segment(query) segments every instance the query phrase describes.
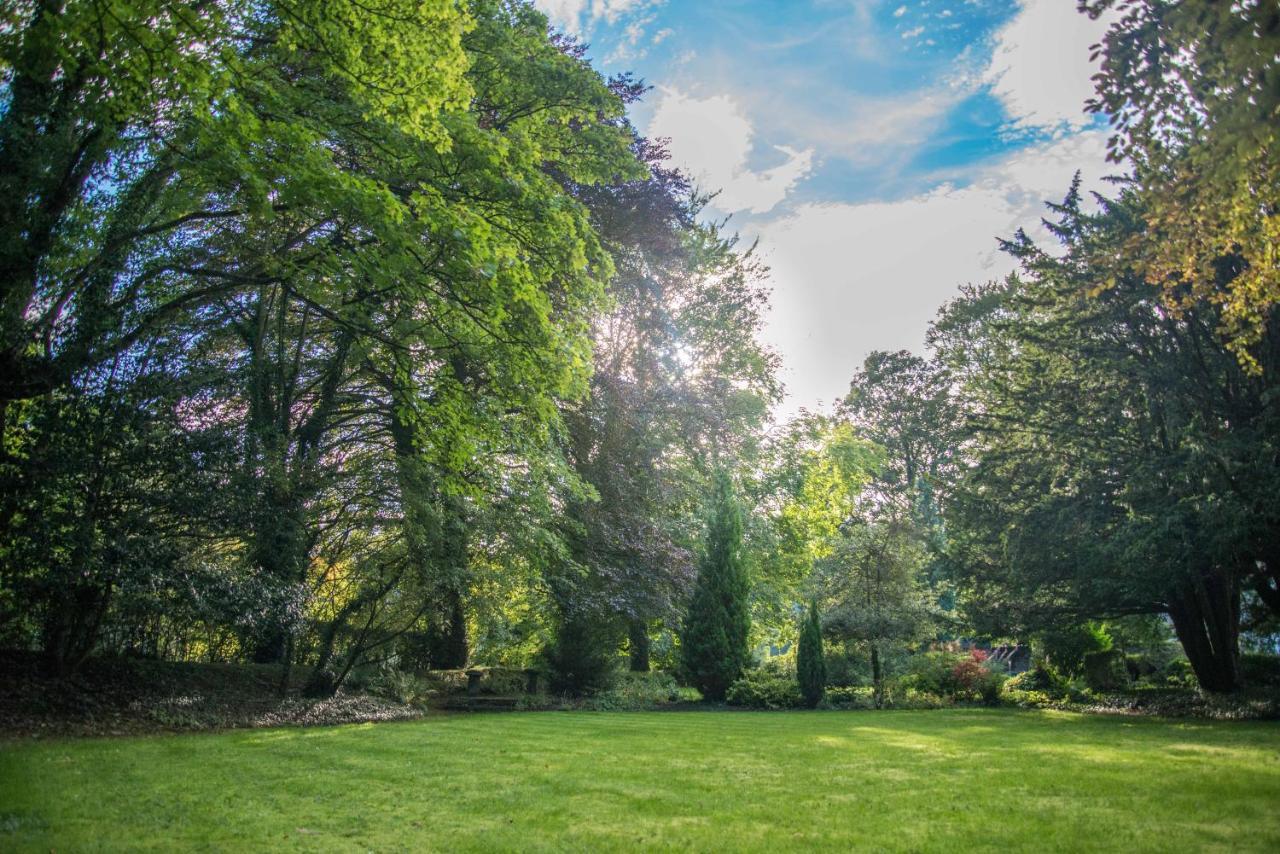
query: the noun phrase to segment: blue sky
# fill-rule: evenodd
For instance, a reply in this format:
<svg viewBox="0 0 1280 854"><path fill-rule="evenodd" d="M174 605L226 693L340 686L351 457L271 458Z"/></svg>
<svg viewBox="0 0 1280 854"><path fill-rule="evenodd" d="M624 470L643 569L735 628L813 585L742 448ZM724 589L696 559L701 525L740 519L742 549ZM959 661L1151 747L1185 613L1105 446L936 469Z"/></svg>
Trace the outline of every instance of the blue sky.
<svg viewBox="0 0 1280 854"><path fill-rule="evenodd" d="M783 355L783 379L791 393L783 414L824 405L843 394L854 370L871 349L922 349L928 322L961 283L1001 277L1011 269L994 242L1021 226L1034 232L1046 200L1059 200L1077 169L1091 188L1118 168L1104 162L1106 131L1101 119L1082 110L1092 90L1089 51L1106 26L1077 13L1074 0L537 0L556 25L590 43L592 60L606 74L630 69L656 88L632 113L643 133L669 138L674 159L707 190L721 190L712 212L759 245L772 270L773 307L765 337Z"/></svg>

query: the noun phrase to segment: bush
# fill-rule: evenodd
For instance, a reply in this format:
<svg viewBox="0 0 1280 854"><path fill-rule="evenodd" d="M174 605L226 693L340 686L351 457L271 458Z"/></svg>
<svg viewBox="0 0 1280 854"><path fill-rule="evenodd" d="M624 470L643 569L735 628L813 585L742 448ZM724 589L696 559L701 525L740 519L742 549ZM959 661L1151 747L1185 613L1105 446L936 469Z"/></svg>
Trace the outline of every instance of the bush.
<svg viewBox="0 0 1280 854"><path fill-rule="evenodd" d="M909 666L909 674L900 681L900 687L908 692L914 691L921 695L943 697L959 700L978 700L991 705L998 704L1005 675L986 666L986 652L974 648L968 654L943 651L930 651L914 657Z"/></svg>
<svg viewBox="0 0 1280 854"><path fill-rule="evenodd" d="M1194 688L1199 685L1189 661L1185 659L1174 659L1162 670L1160 675L1165 686L1179 688Z"/></svg>
<svg viewBox="0 0 1280 854"><path fill-rule="evenodd" d="M874 689L870 687L837 686L825 689L825 703L828 707L846 709L875 709Z"/></svg>
<svg viewBox="0 0 1280 854"><path fill-rule="evenodd" d="M907 674L900 682L901 688L937 695L950 694L954 684L953 673L956 666L971 659L966 654L943 651L930 651L915 656L909 661Z"/></svg>
<svg viewBox="0 0 1280 854"><path fill-rule="evenodd" d="M1280 656L1260 653L1248 653L1241 656L1240 661L1242 675L1247 685L1266 686L1280 686Z"/></svg>
<svg viewBox="0 0 1280 854"><path fill-rule="evenodd" d="M1086 655L1093 652L1105 651L1112 648L1112 640L1103 623L1090 622L1077 625L1053 629L1044 632L1037 638L1052 667L1070 676L1077 677L1084 673L1084 660Z"/></svg>
<svg viewBox="0 0 1280 854"><path fill-rule="evenodd" d="M825 659L827 670L827 686L853 687L868 685L871 679L871 671L866 656L845 649L837 652L833 652L826 655Z"/></svg>
<svg viewBox="0 0 1280 854"><path fill-rule="evenodd" d="M688 689L682 689L671 674L659 672L627 672L619 673L612 687L585 699L579 708L601 711L639 711L657 708L672 703L686 701Z"/></svg>
<svg viewBox="0 0 1280 854"><path fill-rule="evenodd" d="M956 699L971 700L977 699L989 705L997 705L1000 700L1001 689L1006 677L1001 673L997 673L985 665L987 655L981 650L976 649L971 651L970 657L955 664L943 684L944 692Z"/></svg>
<svg viewBox="0 0 1280 854"><path fill-rule="evenodd" d="M766 709L788 709L800 707L803 702L799 687L794 678L774 674L762 669L758 669L748 672L730 685L725 694L725 699L730 705Z"/></svg>
<svg viewBox="0 0 1280 854"><path fill-rule="evenodd" d="M1051 668L1040 664L1008 680L1005 685L1007 691L1037 692L1053 696L1064 696L1069 692L1069 687L1065 679Z"/></svg>
<svg viewBox="0 0 1280 854"><path fill-rule="evenodd" d="M953 704L950 697L936 693L912 689L908 689L888 705L892 708L913 710L924 709L936 709L949 707Z"/></svg>
<svg viewBox="0 0 1280 854"><path fill-rule="evenodd" d="M1125 656L1121 651L1114 649L1087 653L1084 657L1084 678L1090 690L1102 692L1123 690L1129 686L1130 680Z"/></svg>
<svg viewBox="0 0 1280 854"><path fill-rule="evenodd" d="M408 705L424 706L434 694L432 683L416 675L398 669L397 662L394 657L369 680L367 690L371 694Z"/></svg>
<svg viewBox="0 0 1280 854"><path fill-rule="evenodd" d="M1006 688L1002 695L1004 702L1023 708L1042 708L1051 707L1059 702L1044 691L1011 689Z"/></svg>
<svg viewBox="0 0 1280 854"><path fill-rule="evenodd" d="M1144 653L1130 653L1125 656L1125 666L1131 680L1135 682L1142 680L1148 680L1156 676L1160 672L1160 667L1152 657Z"/></svg>

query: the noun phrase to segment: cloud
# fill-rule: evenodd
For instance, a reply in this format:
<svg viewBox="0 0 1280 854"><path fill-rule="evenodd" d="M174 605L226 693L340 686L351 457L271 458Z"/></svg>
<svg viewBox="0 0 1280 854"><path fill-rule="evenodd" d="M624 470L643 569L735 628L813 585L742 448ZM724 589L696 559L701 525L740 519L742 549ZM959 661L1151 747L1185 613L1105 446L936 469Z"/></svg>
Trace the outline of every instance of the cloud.
<svg viewBox="0 0 1280 854"><path fill-rule="evenodd" d="M944 183L924 194L900 200L859 204L807 203L761 228L761 247L773 271L773 308L765 337L784 355L784 378L790 392L789 408L820 405L844 394L853 372L870 350L922 349L927 324L960 284L1001 278L1014 268L1010 259L998 250L996 240L1024 226L1033 237L1047 238L1039 222L1046 200L1060 201L1075 171L1082 168L1087 188L1103 189L1100 179L1115 169L1105 162L1105 132L1087 131L1070 137L1025 148L1007 159L978 170L967 184Z"/></svg>
<svg viewBox="0 0 1280 854"><path fill-rule="evenodd" d="M808 175L813 166L813 149L798 150L784 146L773 146L785 158L779 165L761 171L748 166L756 132L738 103L726 94L699 99L675 89L662 88L647 130L647 136L670 139L670 151L674 162L693 176L704 189L722 191L713 204L724 213L744 211L758 214L768 212L781 202L798 182Z"/></svg>
<svg viewBox="0 0 1280 854"><path fill-rule="evenodd" d="M582 14L588 7L588 0L534 0L534 6L540 11L547 15L552 24L563 29L567 32L576 34L580 32Z"/></svg>
<svg viewBox="0 0 1280 854"><path fill-rule="evenodd" d="M1089 60L1090 46L1100 41L1110 21L1105 18L1095 21L1077 11L1075 4L1066 0L1019 0L1018 12L995 34L995 49L982 79L1002 103L1018 129L1082 129L1091 123L1091 117L1084 113L1084 102L1094 94L1091 77L1096 68Z"/></svg>
<svg viewBox="0 0 1280 854"><path fill-rule="evenodd" d="M610 24L616 23L620 18L642 10L663 4L666 0L534 0L534 6L547 15L553 24L572 34L579 35L583 34L590 24L598 20L603 20Z"/></svg>

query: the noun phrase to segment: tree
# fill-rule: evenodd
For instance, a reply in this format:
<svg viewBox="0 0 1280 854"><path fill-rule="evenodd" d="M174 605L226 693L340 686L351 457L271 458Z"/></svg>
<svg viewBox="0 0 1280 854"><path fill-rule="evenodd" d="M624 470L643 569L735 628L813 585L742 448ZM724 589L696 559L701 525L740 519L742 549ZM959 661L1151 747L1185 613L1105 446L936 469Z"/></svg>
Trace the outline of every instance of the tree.
<svg viewBox="0 0 1280 854"><path fill-rule="evenodd" d="M94 25L101 3L31 4L3 30L6 83L15 94L0 117L9 204L36 232L7 236L3 301L0 464L21 490L2 518L5 547L21 537L30 506L75 495L78 475L58 497L37 494L42 455L25 451L60 429L38 412L43 395L59 394L66 425L90 424L113 364L182 390L158 416L182 437L216 433L221 456L191 450L190 462L216 465L208 527L201 537L164 539L203 582L225 573L261 594L237 599L245 611L229 619L241 656L317 665L315 691L332 690L359 660L408 631L444 624L458 642L472 552L487 548L462 531L501 501L513 520L496 538L523 524L547 524L551 491L574 488L556 448L562 404L585 393L590 370L588 326L612 269L587 209L567 187L638 180L646 171L631 151L622 101L581 57L566 52L548 35L545 17L526 5L491 1L404 3L381 4L205 4L208 20L176 3L137 4ZM67 614L35 630L57 647L67 625L111 623L112 569ZM15 580L51 567L15 564L19 549L1 548L4 615L30 613L32 586ZM108 532L99 519L80 527L58 525L42 548L67 556L73 540ZM140 478L138 488L163 496L181 477ZM98 103L154 85L161 88L134 106ZM175 43L174 81L154 76ZM84 164L47 160L65 149L86 151ZM70 169L74 182L51 190L39 182ZM65 571L95 577L85 559ZM129 519L147 519L131 496ZM104 537L125 544L137 530ZM70 442L78 427L51 441Z"/></svg>
<svg viewBox="0 0 1280 854"><path fill-rule="evenodd" d="M741 512L728 474L722 471L716 475L704 550L693 595L689 604L681 636L681 652L683 667L692 684L709 700L723 700L727 689L742 673L749 660L748 638L750 626L748 606L749 585L741 553L742 525Z"/></svg>
<svg viewBox="0 0 1280 854"><path fill-rule="evenodd" d="M343 168L328 152L332 125L318 125L313 114L289 105L299 68L327 81L328 91L358 102L361 117L392 128L436 153L449 150L451 134L442 115L462 108L471 96L461 38L474 25L469 9L450 0L387 0L374 11L362 2L183 2L152 0L109 8L89 0L44 0L6 6L0 31L0 80L7 95L0 116L0 366L0 434L9 401L27 399L69 383L78 372L123 351L170 319L200 308L243 282L206 263L205 238L297 204L296 185L339 187Z"/></svg>
<svg viewBox="0 0 1280 854"><path fill-rule="evenodd" d="M821 624L816 600L812 600L801 626L797 654L797 678L801 693L807 705L814 708L820 702L825 691L826 671Z"/></svg>
<svg viewBox="0 0 1280 854"><path fill-rule="evenodd" d="M893 353L878 351L868 355L861 370L854 377L840 410L863 437L877 444L886 454L877 476L885 489L901 493L922 516L936 515L938 495L942 492L952 469L957 450L957 413L952 399L950 379L941 367L907 351Z"/></svg>
<svg viewBox="0 0 1280 854"><path fill-rule="evenodd" d="M1198 303L1213 305L1227 347L1253 372L1261 370L1259 352L1280 300L1280 84L1280 11L1273 2L1222 2L1199 0L1079 0L1080 9L1095 17L1114 10L1111 26L1098 50L1102 60L1090 109L1107 114L1115 131L1109 143L1111 159L1134 167L1134 190L1147 228L1130 234L1122 258L1152 285L1163 289L1166 306L1174 311L1195 310ZM1101 270L1097 288L1108 287L1124 270ZM1224 277L1225 262L1233 269Z"/></svg>
<svg viewBox="0 0 1280 854"><path fill-rule="evenodd" d="M842 525L829 553L816 564L816 585L822 592L827 611L823 629L828 637L855 643L869 656L876 706L885 702L888 654L929 637L935 630L934 615L936 608L923 579L927 556L920 529L906 513L868 508Z"/></svg>
<svg viewBox="0 0 1280 854"><path fill-rule="evenodd" d="M974 445L948 510L949 554L963 580L965 610L977 624L1002 633L1023 634L1056 625L1137 614L1167 613L1203 688L1226 692L1239 687L1238 640L1242 599L1248 594L1263 602L1279 601L1274 550L1280 520L1271 497L1280 486L1274 394L1280 363L1280 341L1270 326L1258 343L1256 370L1245 370L1221 333L1221 307L1203 299L1170 313L1139 267L1125 269L1110 287L1097 291L1096 283L1111 272L1135 233L1145 234L1145 213L1137 193L1124 192L1093 215L1081 211L1077 186L1055 210L1062 254L1048 254L1021 234L1005 245L1022 263L1023 273L1000 286L964 296L941 314L937 341L982 340L942 352L950 365L981 351L987 358L957 370ZM963 335L949 328L955 316Z"/></svg>

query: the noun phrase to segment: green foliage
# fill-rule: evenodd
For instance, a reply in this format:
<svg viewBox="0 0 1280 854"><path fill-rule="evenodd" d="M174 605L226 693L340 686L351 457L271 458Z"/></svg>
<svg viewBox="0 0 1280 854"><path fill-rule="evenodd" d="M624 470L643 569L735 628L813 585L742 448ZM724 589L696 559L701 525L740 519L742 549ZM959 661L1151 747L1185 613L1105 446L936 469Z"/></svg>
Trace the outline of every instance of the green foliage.
<svg viewBox="0 0 1280 854"><path fill-rule="evenodd" d="M812 601L802 623L799 636L796 663L796 673L798 686L806 704L810 707L815 707L821 702L825 688L827 673L823 645L821 625L816 601Z"/></svg>
<svg viewBox="0 0 1280 854"><path fill-rule="evenodd" d="M1121 264L1136 266L1147 280L1163 289L1166 304L1176 312L1191 310L1201 300L1221 309L1219 322L1231 350L1256 374L1264 370L1260 358L1280 294L1280 140L1280 88L1276 84L1280 34L1273 2L1222 3L1209 0L1119 2L1115 0L1082 0L1081 6L1095 16L1108 9L1118 10L1100 48L1101 62L1092 109L1106 113L1116 130L1109 142L1110 158L1131 165L1147 228L1127 245Z"/></svg>
<svg viewBox="0 0 1280 854"><path fill-rule="evenodd" d="M1008 680L1005 684L1006 691L1040 692L1055 697L1065 696L1068 690L1068 683L1058 673L1042 664L1037 664L1030 669Z"/></svg>
<svg viewBox="0 0 1280 854"><path fill-rule="evenodd" d="M721 470L716 476L704 551L694 592L685 618L681 639L682 666L689 680L709 700L722 700L729 686L743 673L749 659L748 637L750 626L748 607L749 584L741 554L742 523L741 512L728 475Z"/></svg>
<svg viewBox="0 0 1280 854"><path fill-rule="evenodd" d="M969 659L966 654L941 650L931 650L912 656L909 660L906 673L900 681L901 687L914 689L934 694L950 693L952 673L955 667Z"/></svg>
<svg viewBox="0 0 1280 854"><path fill-rule="evenodd" d="M1047 659L1050 666L1069 676L1076 677L1084 675L1086 670L1086 659L1089 654L1108 651L1112 648L1112 641L1104 623L1089 622L1050 629L1040 633L1036 638L1039 648Z"/></svg>
<svg viewBox="0 0 1280 854"><path fill-rule="evenodd" d="M784 674L762 668L757 668L746 672L729 686L723 698L730 705L761 709L789 709L798 708L807 703L795 678L789 674Z"/></svg>
<svg viewBox="0 0 1280 854"><path fill-rule="evenodd" d="M898 681L898 689L957 700L980 701L989 705L998 704L1002 689L1006 681L1005 675L986 666L986 655L979 650L964 653L935 650L914 655L909 659L907 674Z"/></svg>
<svg viewBox="0 0 1280 854"><path fill-rule="evenodd" d="M606 690L613 685L618 670L617 637L603 619L596 615L582 612L570 612L563 615L553 642L545 652L546 665L549 672L551 690L556 693L578 696Z"/></svg>
<svg viewBox="0 0 1280 854"><path fill-rule="evenodd" d="M1120 650L1112 649L1090 651L1084 655L1083 666L1083 676L1090 690L1102 692L1122 690L1130 685L1130 678L1124 655Z"/></svg>
<svg viewBox="0 0 1280 854"><path fill-rule="evenodd" d="M1241 668L1243 677L1247 685L1268 686L1280 686L1280 655L1259 653L1246 653L1241 656Z"/></svg>
<svg viewBox="0 0 1280 854"><path fill-rule="evenodd" d="M1174 314L1151 298L1153 282L1128 266L1105 288L1108 268L1143 231L1144 203L1129 189L1086 214L1077 182L1055 212L1053 227L1062 255L1039 248L1023 233L1004 244L1022 264L1022 273L1001 284L972 289L943 312L930 338L957 378L971 433L966 452L973 458L949 496L947 507L948 563L961 584L966 615L980 631L1025 636L1050 627L1116 613L1168 615L1204 689L1228 692L1241 686L1237 659L1243 589L1275 603L1271 550L1279 517L1264 511L1280 482L1274 451L1275 413L1264 401L1273 398L1280 362L1270 326L1258 350L1260 371L1246 372L1220 333L1221 310L1207 300ZM1083 650L1061 665L1078 673Z"/></svg>
<svg viewBox="0 0 1280 854"><path fill-rule="evenodd" d="M369 680L367 687L369 693L412 706L425 706L428 701L436 696L437 692L431 680L425 679L417 674L399 670L398 661L392 658L380 668L375 676Z"/></svg>
<svg viewBox="0 0 1280 854"><path fill-rule="evenodd" d="M618 675L611 688L589 697L585 708L603 711L638 711L654 709L680 702L686 702L697 698L681 688L671 674L653 671L645 673L625 672Z"/></svg>
<svg viewBox="0 0 1280 854"><path fill-rule="evenodd" d="M839 709L860 710L867 710L876 708L874 691L872 687L838 686L826 688L823 705Z"/></svg>

